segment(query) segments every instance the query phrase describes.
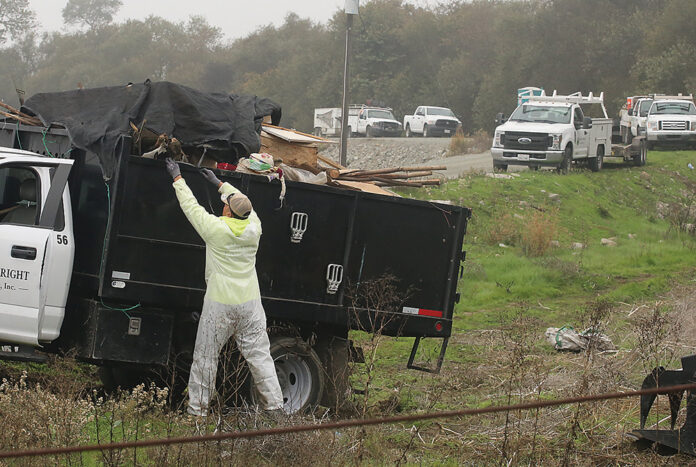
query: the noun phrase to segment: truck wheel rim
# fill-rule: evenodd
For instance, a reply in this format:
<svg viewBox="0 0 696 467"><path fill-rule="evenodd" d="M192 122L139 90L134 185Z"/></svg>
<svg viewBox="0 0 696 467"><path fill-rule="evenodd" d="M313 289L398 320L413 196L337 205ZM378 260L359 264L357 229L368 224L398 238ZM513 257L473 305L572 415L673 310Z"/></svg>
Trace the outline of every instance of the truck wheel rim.
<svg viewBox="0 0 696 467"><path fill-rule="evenodd" d="M313 384L312 373L308 365L301 356L292 354L285 354L275 361L276 371L283 395L284 404L284 408L287 413L294 413L302 409L306 404L310 396Z"/></svg>

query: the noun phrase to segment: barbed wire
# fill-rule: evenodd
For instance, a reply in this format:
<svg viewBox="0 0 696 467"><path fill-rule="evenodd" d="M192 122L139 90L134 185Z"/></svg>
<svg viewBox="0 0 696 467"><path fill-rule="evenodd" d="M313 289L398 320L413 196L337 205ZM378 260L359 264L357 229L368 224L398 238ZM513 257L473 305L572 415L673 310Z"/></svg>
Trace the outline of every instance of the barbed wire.
<svg viewBox="0 0 696 467"><path fill-rule="evenodd" d="M341 421L317 424L301 425L225 433L214 433L206 435L175 437L90 445L8 451L0 452L0 459L61 455L95 451L105 451L182 444L198 443L272 436L324 430L329 430L429 420L515 411L529 410L564 405L634 397L646 395L656 395L695 390L696 383L654 388L625 392L616 392L572 397L499 406L491 406L483 408L445 411L380 418L342 420Z"/></svg>

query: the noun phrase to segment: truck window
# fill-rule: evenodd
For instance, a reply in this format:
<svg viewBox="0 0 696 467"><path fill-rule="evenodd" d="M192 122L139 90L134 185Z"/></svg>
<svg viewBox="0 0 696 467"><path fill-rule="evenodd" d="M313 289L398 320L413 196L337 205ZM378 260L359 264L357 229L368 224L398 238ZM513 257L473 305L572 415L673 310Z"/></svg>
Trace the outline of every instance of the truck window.
<svg viewBox="0 0 696 467"><path fill-rule="evenodd" d="M529 122L548 123L569 124L571 119L571 114L570 107L560 106L548 106L541 104L522 104L511 114L509 121Z"/></svg>
<svg viewBox="0 0 696 467"><path fill-rule="evenodd" d="M390 111L384 110L370 110L369 113L369 117L372 118L376 118L389 119L393 120L395 119L393 115Z"/></svg>
<svg viewBox="0 0 696 467"><path fill-rule="evenodd" d="M672 115L676 114L683 115L696 115L696 109L693 103L689 102L681 102L675 101L671 102L667 101L668 102L655 102L651 109L650 114L661 114Z"/></svg>
<svg viewBox="0 0 696 467"><path fill-rule="evenodd" d="M640 117L647 117L650 108L654 100L650 99L645 99L640 102L640 104L639 113Z"/></svg>
<svg viewBox="0 0 696 467"><path fill-rule="evenodd" d="M582 111L579 107L576 107L574 111L574 116L575 120L573 121L582 123L584 118L584 115Z"/></svg>
<svg viewBox="0 0 696 467"><path fill-rule="evenodd" d="M442 116L455 117L455 116L451 110L446 108L432 108L430 109L429 110L429 115L435 115Z"/></svg>
<svg viewBox="0 0 696 467"><path fill-rule="evenodd" d="M38 225L38 214L40 211L38 203L39 197L39 190L38 175L34 170L23 167L0 167L0 224Z"/></svg>

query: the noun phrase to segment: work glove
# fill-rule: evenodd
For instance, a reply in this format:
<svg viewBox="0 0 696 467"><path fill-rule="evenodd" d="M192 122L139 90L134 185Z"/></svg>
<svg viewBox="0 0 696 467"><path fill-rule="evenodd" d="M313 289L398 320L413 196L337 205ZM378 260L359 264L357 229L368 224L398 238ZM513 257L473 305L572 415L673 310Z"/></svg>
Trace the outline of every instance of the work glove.
<svg viewBox="0 0 696 467"><path fill-rule="evenodd" d="M207 169L201 169L201 173L204 178L209 182L217 187L222 183L211 170Z"/></svg>
<svg viewBox="0 0 696 467"><path fill-rule="evenodd" d="M178 165L172 158L169 157L165 159L165 163L166 169L170 176L174 179L179 176L181 175L180 169Z"/></svg>

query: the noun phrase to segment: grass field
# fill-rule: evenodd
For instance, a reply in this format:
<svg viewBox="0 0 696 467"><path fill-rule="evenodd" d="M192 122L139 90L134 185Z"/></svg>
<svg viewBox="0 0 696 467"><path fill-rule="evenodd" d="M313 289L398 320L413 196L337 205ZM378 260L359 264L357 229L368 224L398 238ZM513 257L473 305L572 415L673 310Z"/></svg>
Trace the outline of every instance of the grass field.
<svg viewBox="0 0 696 467"><path fill-rule="evenodd" d="M475 173L433 189L403 191L404 196L448 201L474 209L464 246L468 253L464 275L459 284L462 298L455 311L454 330L441 374L434 375L404 370L412 340L354 333L353 338L364 348L368 363L354 367L353 384L367 395L355 395L353 415L370 416L483 406L638 388L644 376L657 364L679 369L678 358L696 350L696 234L696 173L686 165L696 162L696 152L650 151L645 168L608 163L599 174L580 168L563 177L551 171L523 172L509 179L494 179ZM687 456L665 457L626 440L623 434L638 427L638 400L623 400L518 413L302 435L244 442L120 452L117 456L90 455L51 459L50 463L86 465L293 464L328 464L555 465L668 465L693 461ZM264 424L252 415L232 415L197 427L194 421L163 407L155 389L113 399L102 399L91 368L61 360L49 365L0 364L3 374L15 377L0 390L0 414L14 430L5 429L0 437L0 449L187 434L214 429L247 429ZM581 330L591 327L608 335L618 349L614 352L558 353L544 338L545 328L566 326ZM437 353L437 341L425 345L419 359L432 364ZM649 425L669 414L664 401L660 398ZM31 384L23 388L15 378L26 370ZM43 408L39 415L26 416L36 405ZM286 423L313 421L312 417L290 420ZM52 411L75 415L62 418L52 415ZM39 380L45 389L31 388Z"/></svg>

